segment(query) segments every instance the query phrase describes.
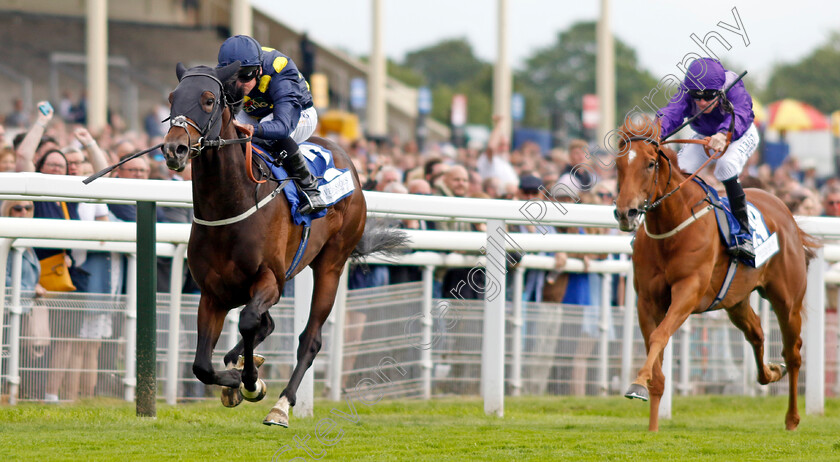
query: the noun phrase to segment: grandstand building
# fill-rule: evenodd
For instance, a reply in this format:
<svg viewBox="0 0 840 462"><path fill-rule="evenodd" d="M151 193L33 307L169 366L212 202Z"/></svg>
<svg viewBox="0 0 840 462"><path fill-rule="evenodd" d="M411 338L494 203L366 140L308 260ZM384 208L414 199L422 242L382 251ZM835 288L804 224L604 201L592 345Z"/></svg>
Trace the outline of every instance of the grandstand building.
<svg viewBox="0 0 840 462"><path fill-rule="evenodd" d="M119 113L131 129L141 129L143 117L158 104L166 104L166 96L176 85L175 64L180 61L189 66L203 64L214 66L219 45L230 33L232 0L108 0L108 4L109 110ZM0 0L0 89L0 114L8 114L15 98L23 99L26 108L34 108L34 101L48 99L56 105L65 93L77 101L85 90L85 1L79 0L57 2L48 0ZM329 109L350 113L350 81L355 78L367 78L367 66L343 52L316 44L317 72L326 75L329 87ZM388 78L386 88L388 132L404 140L413 139L417 122L417 89ZM253 36L262 44L279 49L299 61L299 42L302 34L254 8L253 13ZM449 134L445 125L429 120L427 124L429 141L448 140Z"/></svg>

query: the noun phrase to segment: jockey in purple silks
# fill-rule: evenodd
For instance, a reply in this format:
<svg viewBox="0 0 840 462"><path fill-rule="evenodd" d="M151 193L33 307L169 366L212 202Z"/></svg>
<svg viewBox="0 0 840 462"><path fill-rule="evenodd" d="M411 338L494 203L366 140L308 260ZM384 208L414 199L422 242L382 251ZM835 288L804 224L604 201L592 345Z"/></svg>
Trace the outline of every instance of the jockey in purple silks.
<svg viewBox="0 0 840 462"><path fill-rule="evenodd" d="M712 103L713 99L739 77L735 73L725 69L717 59L701 58L692 62L687 71L682 90L657 115L661 123L661 135L665 136L682 124L684 119L702 112L690 125L696 133L695 139L710 137L708 148L717 151L726 150L716 162L714 176L724 184L732 211L743 232L750 233L745 194L738 178L751 154L756 151L759 141L759 134L753 123L754 117L752 99L741 80L725 93L726 99L731 105L735 115L726 110L722 98ZM678 152L678 161L681 169L688 172L696 172L707 159L702 145L688 144ZM755 258L752 239L750 238L729 249L730 254ZM726 149L726 135L730 128L734 116L734 123L731 142Z"/></svg>

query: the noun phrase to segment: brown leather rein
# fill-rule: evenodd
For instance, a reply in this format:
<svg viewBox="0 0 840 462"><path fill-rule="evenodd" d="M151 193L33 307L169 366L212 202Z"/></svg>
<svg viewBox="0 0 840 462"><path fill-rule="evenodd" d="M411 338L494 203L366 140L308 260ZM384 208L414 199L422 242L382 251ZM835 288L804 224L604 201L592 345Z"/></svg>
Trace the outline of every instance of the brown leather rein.
<svg viewBox="0 0 840 462"><path fill-rule="evenodd" d="M665 159L668 164L669 170L669 176L668 181L665 186L667 188L671 181L671 173L672 167L670 159L664 153L661 149L661 145L673 143L696 144L703 145L704 150L708 158L697 170L689 175L690 176L677 185L674 189L658 198L653 199L656 189L656 184L658 177L659 162L656 162L656 171L653 177L654 186L641 211L644 213L654 208L667 198L674 194L684 185L695 177L704 168L713 160L719 159L726 151L731 143L732 131L728 131L726 136L727 141L723 149L716 156L708 147L710 137L706 137L702 139L680 139L668 140L663 142L646 136L637 136L629 137L628 141L644 141L655 146L659 156Z"/></svg>
<svg viewBox="0 0 840 462"><path fill-rule="evenodd" d="M266 179L258 180L256 179L253 172L252 151L252 144L251 140L253 132L249 125L242 124L234 120L233 123L237 131L246 135L249 140L245 145L245 151L246 171L250 180L257 184L261 184L266 182Z"/></svg>

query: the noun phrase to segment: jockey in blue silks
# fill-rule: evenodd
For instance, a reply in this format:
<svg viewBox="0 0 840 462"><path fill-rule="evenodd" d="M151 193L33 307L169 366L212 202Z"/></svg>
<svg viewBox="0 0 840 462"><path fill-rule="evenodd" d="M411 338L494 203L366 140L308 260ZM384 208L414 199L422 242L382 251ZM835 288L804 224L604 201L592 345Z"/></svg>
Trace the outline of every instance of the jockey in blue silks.
<svg viewBox="0 0 840 462"><path fill-rule="evenodd" d="M221 46L218 55L218 69L236 61L241 63L235 86L244 90L243 109L235 116L239 122L252 125L254 137L260 139L260 144L267 146L272 155L276 156L288 173L296 177L303 194L299 211L303 214L317 213L326 207L317 187L317 179L311 174L298 144L309 138L316 129L318 118L308 85L291 58L274 49L263 47L251 36L239 35L228 38Z"/></svg>
<svg viewBox="0 0 840 462"><path fill-rule="evenodd" d="M719 61L711 58L701 58L692 62L687 71L682 90L657 115L661 123L661 135L667 135L683 123L684 119L701 112L702 114L692 121L691 128L696 132L695 139L710 137L708 147L715 151L726 150L716 162L714 176L724 184L732 211L743 232L750 233L745 194L738 178L751 154L756 151L759 141L759 134L754 124L753 101L741 80L726 92L725 96L712 104L712 100L738 78L737 74L724 68ZM678 161L681 169L688 172L696 172L707 159L702 145L687 144L678 152ZM730 254L755 258L751 237L729 249ZM726 136L732 122L734 116L734 126L731 142L726 149ZM732 114L724 106L726 100L731 104Z"/></svg>

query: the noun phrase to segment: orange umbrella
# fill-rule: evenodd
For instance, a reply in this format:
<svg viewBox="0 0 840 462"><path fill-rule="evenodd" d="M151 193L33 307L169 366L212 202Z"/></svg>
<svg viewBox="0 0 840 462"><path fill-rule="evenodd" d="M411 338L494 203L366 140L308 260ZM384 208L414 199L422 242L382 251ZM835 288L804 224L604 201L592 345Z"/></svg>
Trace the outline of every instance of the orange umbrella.
<svg viewBox="0 0 840 462"><path fill-rule="evenodd" d="M840 110L836 110L831 115L831 128L834 135L840 137Z"/></svg>
<svg viewBox="0 0 840 462"><path fill-rule="evenodd" d="M783 100L772 103L767 106L768 120L768 128L779 131L800 131L823 130L829 129L829 125L827 117L811 105L792 99L783 99Z"/></svg>

